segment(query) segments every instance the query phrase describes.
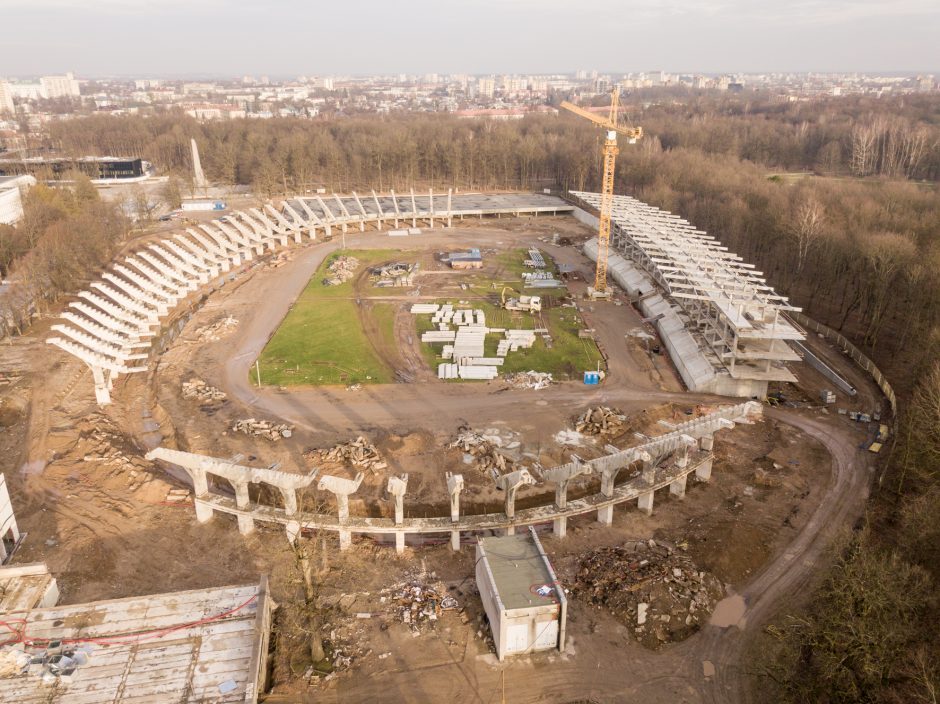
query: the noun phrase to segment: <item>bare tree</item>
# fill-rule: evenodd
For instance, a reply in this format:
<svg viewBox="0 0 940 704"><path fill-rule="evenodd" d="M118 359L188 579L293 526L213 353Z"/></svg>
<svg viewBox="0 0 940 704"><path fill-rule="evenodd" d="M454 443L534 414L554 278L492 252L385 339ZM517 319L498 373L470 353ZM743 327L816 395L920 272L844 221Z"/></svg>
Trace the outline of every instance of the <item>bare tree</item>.
<svg viewBox="0 0 940 704"><path fill-rule="evenodd" d="M791 223L787 230L788 234L795 240L797 247L797 274L802 272L808 254L818 243L823 233L824 215L823 207L815 197L811 196L804 200L797 208Z"/></svg>

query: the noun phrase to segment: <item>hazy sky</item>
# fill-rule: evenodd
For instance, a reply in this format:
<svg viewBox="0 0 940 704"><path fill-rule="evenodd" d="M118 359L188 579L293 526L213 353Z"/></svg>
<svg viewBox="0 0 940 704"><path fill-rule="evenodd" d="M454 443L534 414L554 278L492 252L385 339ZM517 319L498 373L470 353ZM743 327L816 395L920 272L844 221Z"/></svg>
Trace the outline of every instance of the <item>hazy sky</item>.
<svg viewBox="0 0 940 704"><path fill-rule="evenodd" d="M0 0L0 77L71 71L83 77L109 75L298 75L400 73L570 72L580 68L614 72L659 69L675 72L780 71L940 71L940 0L328 0Z"/></svg>

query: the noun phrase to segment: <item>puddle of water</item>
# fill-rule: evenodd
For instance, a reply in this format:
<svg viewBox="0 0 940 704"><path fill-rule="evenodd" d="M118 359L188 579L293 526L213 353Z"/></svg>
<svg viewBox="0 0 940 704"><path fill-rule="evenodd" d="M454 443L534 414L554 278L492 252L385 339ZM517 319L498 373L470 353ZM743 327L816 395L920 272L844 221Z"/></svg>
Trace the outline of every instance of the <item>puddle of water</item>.
<svg viewBox="0 0 940 704"><path fill-rule="evenodd" d="M733 595L721 600L716 606L709 620L709 624L719 627L726 627L735 626L742 628L747 621L744 617L746 610L746 604L742 595Z"/></svg>

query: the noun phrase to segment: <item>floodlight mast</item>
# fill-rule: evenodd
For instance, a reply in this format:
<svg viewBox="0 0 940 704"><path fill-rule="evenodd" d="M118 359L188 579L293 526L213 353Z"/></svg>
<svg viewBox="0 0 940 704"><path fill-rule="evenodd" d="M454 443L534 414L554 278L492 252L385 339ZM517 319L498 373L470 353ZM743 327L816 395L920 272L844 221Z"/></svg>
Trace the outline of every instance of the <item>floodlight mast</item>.
<svg viewBox="0 0 940 704"><path fill-rule="evenodd" d="M607 271L616 157L619 153L617 142L617 133L622 134L627 137L629 143L634 144L642 135L642 127L622 126L618 124L619 92L616 87L612 90L609 117L605 119L567 101L560 103L562 107L607 129L606 139L602 151L604 164L598 232L598 248L595 279L592 295L596 297L607 297Z"/></svg>

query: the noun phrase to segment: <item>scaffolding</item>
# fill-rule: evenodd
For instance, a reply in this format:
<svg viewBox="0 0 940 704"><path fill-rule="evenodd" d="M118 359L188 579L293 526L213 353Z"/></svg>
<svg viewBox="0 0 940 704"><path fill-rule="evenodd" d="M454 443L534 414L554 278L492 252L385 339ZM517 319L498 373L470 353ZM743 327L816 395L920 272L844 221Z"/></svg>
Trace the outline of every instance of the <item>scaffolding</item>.
<svg viewBox="0 0 940 704"><path fill-rule="evenodd" d="M787 342L805 340L805 335L786 318L785 312L800 311L767 284L761 272L719 243L716 239L677 216L627 196L613 196L611 246L647 273L682 312L688 329L716 368L723 369L736 381L797 381L784 363L802 360ZM586 205L596 209L601 205L600 193L570 192Z"/></svg>

